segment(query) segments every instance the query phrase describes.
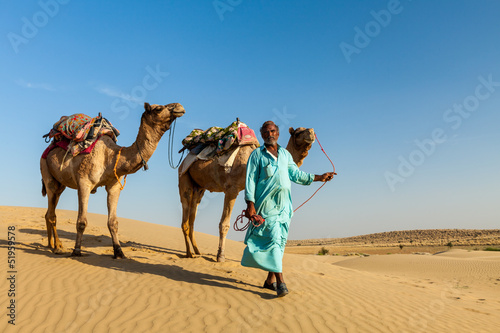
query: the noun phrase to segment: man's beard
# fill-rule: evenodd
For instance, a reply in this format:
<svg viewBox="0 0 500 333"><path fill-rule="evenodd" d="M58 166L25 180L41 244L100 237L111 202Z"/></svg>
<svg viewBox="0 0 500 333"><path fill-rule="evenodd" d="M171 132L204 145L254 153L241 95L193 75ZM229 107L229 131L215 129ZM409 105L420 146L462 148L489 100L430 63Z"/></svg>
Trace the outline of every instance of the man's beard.
<svg viewBox="0 0 500 333"><path fill-rule="evenodd" d="M264 139L264 144L267 146L273 146L277 144L277 139L274 138L274 137L270 137L266 139Z"/></svg>

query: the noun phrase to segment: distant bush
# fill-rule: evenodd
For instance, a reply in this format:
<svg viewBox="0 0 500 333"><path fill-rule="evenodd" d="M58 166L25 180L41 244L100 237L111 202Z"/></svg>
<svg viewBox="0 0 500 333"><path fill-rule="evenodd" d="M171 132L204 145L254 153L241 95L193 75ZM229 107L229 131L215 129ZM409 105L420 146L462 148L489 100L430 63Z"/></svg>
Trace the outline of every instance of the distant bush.
<svg viewBox="0 0 500 333"><path fill-rule="evenodd" d="M323 247L319 250L318 255L327 255L329 254L329 250L327 248Z"/></svg>
<svg viewBox="0 0 500 333"><path fill-rule="evenodd" d="M500 248L488 247L483 250L485 251L500 251Z"/></svg>
<svg viewBox="0 0 500 333"><path fill-rule="evenodd" d="M447 244L445 245L449 247L450 250L453 246L453 245L451 241Z"/></svg>

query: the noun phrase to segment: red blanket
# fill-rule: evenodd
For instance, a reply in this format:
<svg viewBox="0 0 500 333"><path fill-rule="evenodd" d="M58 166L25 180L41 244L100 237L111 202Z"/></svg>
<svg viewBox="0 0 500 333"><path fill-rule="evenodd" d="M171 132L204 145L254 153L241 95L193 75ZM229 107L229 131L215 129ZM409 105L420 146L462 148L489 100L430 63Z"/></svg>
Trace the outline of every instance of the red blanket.
<svg viewBox="0 0 500 333"><path fill-rule="evenodd" d="M42 158L46 159L50 151L57 147L60 147L67 151L70 141L66 139L61 139L63 140L54 141L50 144L42 154ZM88 147L80 152L79 154L87 154L91 152L102 135L101 135Z"/></svg>

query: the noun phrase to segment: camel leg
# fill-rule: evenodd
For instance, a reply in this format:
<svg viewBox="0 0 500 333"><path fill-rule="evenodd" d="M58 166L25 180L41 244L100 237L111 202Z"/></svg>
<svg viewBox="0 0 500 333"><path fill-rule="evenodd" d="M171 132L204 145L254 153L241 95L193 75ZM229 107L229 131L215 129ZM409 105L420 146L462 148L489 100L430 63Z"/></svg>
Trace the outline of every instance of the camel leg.
<svg viewBox="0 0 500 333"><path fill-rule="evenodd" d="M186 258L192 258L193 254L191 251L191 247L189 241L189 221L190 205L192 200L193 194L193 187L194 185L189 178L189 177L186 173L179 177L179 192L182 208L182 222L181 227L183 234L185 242L186 248Z"/></svg>
<svg viewBox="0 0 500 333"><path fill-rule="evenodd" d="M45 217L47 229L48 237L48 247L52 249L53 253L58 254L63 254L63 246L58 236L56 227L57 219L55 211L59 199L62 192L52 192L50 191L47 193L48 197L48 208Z"/></svg>
<svg viewBox="0 0 500 333"><path fill-rule="evenodd" d="M196 184L194 184L189 175L186 173L179 177L179 191L182 207L182 227L186 248L186 258L192 258L193 254L191 251L191 243L193 246L194 252L199 255L200 253L194 238L194 220L196 216L197 207L203 195L204 191L197 188Z"/></svg>
<svg viewBox="0 0 500 333"><path fill-rule="evenodd" d="M81 246L82 242L83 234L87 225L87 213L88 203L90 192L92 188L80 183L78 187L78 194L79 206L77 222L76 226L77 232L76 240L74 249L71 255L74 256L81 256Z"/></svg>
<svg viewBox="0 0 500 333"><path fill-rule="evenodd" d="M220 236L219 241L219 245L217 257L218 262L225 262L225 248L226 236L228 232L230 225L231 214L238 194L237 192L235 193L225 193L223 212L219 226L219 232Z"/></svg>
<svg viewBox="0 0 500 333"><path fill-rule="evenodd" d="M197 212L198 207L203 197L205 190L198 187L196 187L193 192L193 195L190 207L189 218L189 238L193 247L195 254L199 255L201 254L199 250L195 239L194 232L194 224Z"/></svg>
<svg viewBox="0 0 500 333"><path fill-rule="evenodd" d="M121 259L126 258L121 248L120 243L118 237L118 222L116 213L117 205L119 197L121 191L119 182L114 184L115 185L105 187L108 193L107 199L108 213L108 228L111 235L114 254L113 259Z"/></svg>
<svg viewBox="0 0 500 333"><path fill-rule="evenodd" d="M61 194L65 190L65 186L64 186L54 179L48 170L45 158L41 160L41 170L43 186L42 190L42 194L48 196L48 208L45 216L48 239L48 246L54 253L59 254L63 253L63 246L58 236L56 226L57 219L55 211Z"/></svg>

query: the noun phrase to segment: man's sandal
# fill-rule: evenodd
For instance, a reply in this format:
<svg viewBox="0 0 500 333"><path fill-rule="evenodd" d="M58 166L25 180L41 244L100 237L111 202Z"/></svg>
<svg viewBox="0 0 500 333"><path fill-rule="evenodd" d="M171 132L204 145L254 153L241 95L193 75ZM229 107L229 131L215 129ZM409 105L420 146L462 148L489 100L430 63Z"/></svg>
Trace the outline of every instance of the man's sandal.
<svg viewBox="0 0 500 333"><path fill-rule="evenodd" d="M278 283L274 282L270 284L267 283L267 279L264 283L263 288L269 289L273 291L277 291L277 284Z"/></svg>
<svg viewBox="0 0 500 333"><path fill-rule="evenodd" d="M278 297L282 297L288 294L289 292L287 288L285 283L282 283L278 286L277 291L277 295Z"/></svg>

